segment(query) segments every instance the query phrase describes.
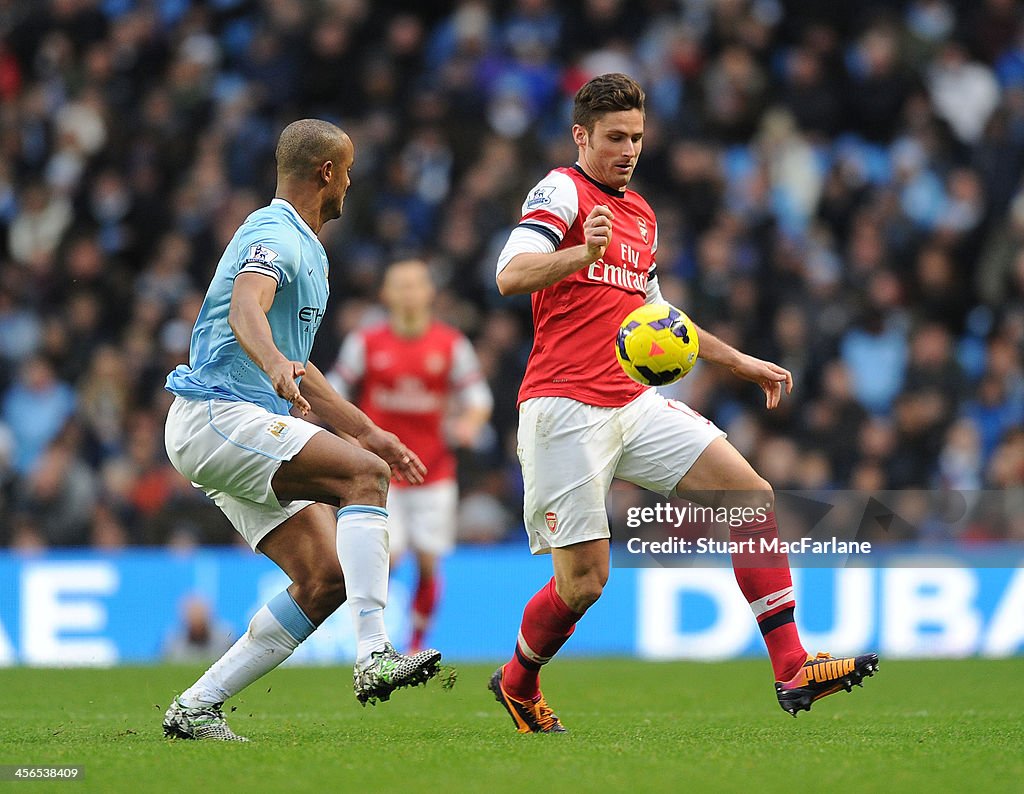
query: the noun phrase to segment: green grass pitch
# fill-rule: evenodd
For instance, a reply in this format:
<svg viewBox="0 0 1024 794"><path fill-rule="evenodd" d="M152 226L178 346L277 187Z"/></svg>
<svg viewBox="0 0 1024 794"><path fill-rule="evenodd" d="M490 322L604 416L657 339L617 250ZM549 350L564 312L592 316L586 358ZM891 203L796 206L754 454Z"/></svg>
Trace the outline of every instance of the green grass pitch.
<svg viewBox="0 0 1024 794"><path fill-rule="evenodd" d="M1024 659L882 662L881 670L860 689L827 698L793 720L775 702L767 660L708 664L564 659L544 671L545 693L571 732L563 736L520 736L484 686L494 666L460 665L456 687L446 692L437 684L396 693L391 702L361 709L351 694L351 671L344 668L289 668L273 673L233 700L232 727L253 739L249 745L228 745L164 740L160 728L163 711L173 694L194 680L197 669L160 667L95 670L0 669L0 764L79 764L85 767L83 781L0 783L2 791L225 791L238 793L271 791L510 792L780 791L789 793L814 790L901 791L1024 791Z"/></svg>

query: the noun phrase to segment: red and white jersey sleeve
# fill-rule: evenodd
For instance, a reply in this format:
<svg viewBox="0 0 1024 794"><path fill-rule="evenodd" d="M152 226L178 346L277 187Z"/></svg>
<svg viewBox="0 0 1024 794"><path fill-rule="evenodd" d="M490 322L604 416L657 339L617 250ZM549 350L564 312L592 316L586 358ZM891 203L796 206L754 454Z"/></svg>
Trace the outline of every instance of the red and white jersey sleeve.
<svg viewBox="0 0 1024 794"><path fill-rule="evenodd" d="M556 170L551 172L531 190L521 209L522 217L518 225L513 231L498 260L497 270L499 274L513 257L521 253L550 253L557 250L568 231L576 221L579 205L577 188L573 179L560 171Z"/></svg>
<svg viewBox="0 0 1024 794"><path fill-rule="evenodd" d="M628 377L618 363L613 350L618 327L627 314L644 303L662 299L656 285L649 284L654 275L657 228L655 215L645 200L633 190L618 191L594 181L577 166L554 169L531 190L523 206L522 216L498 259L498 273L519 253L545 253L584 244L583 222L596 205L606 205L613 214L611 243L601 259L533 295L534 342L519 396L519 402L538 396L562 396L600 407L619 407L633 400L646 388Z"/></svg>
<svg viewBox="0 0 1024 794"><path fill-rule="evenodd" d="M456 400L460 408L475 408L491 410L493 406L493 397L484 376L477 356L469 340L460 334L453 345L449 384L452 397Z"/></svg>

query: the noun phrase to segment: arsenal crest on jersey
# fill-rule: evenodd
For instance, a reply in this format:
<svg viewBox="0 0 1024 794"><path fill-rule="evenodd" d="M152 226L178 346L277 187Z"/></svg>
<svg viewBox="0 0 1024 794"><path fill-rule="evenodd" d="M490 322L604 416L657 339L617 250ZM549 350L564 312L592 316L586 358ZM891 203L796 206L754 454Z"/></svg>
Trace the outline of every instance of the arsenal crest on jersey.
<svg viewBox="0 0 1024 794"><path fill-rule="evenodd" d="M545 517L546 523L550 531L553 533L557 530L557 516L555 512L549 512L551 511L545 513Z"/></svg>
<svg viewBox="0 0 1024 794"><path fill-rule="evenodd" d="M645 244L649 243L648 233L648 229L647 224L644 218L640 216L637 216L637 220L638 224L639 232Z"/></svg>

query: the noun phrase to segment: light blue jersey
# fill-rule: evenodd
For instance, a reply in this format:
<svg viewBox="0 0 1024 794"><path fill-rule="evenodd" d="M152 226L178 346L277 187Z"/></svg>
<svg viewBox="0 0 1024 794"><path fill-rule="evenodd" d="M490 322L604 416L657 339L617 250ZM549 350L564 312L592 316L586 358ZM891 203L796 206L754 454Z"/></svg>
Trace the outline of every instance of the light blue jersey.
<svg viewBox="0 0 1024 794"><path fill-rule="evenodd" d="M188 365L181 364L167 377L166 388L173 393L193 400L222 399L255 403L274 413L287 414L291 405L276 394L269 378L242 349L228 323L234 277L243 272L259 273L275 279L278 285L273 304L267 315L275 344L289 360L307 363L317 329L324 315L329 292L327 255L316 235L287 201L275 197L270 205L252 213L234 235L221 258L192 332Z"/></svg>

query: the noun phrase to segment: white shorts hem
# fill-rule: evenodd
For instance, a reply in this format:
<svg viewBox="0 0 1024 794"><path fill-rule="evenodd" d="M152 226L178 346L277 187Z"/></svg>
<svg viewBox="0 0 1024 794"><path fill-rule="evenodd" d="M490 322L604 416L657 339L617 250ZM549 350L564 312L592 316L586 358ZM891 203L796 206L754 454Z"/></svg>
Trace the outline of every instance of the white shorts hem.
<svg viewBox="0 0 1024 794"><path fill-rule="evenodd" d="M539 533L530 531L530 544L531 554L536 555L551 554L553 549L567 548L574 545L588 541L606 539L610 540L611 536L610 530L607 528L600 532L576 534L565 538L564 542L544 543L534 542L538 537Z"/></svg>

